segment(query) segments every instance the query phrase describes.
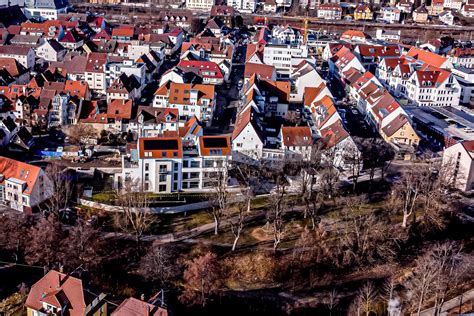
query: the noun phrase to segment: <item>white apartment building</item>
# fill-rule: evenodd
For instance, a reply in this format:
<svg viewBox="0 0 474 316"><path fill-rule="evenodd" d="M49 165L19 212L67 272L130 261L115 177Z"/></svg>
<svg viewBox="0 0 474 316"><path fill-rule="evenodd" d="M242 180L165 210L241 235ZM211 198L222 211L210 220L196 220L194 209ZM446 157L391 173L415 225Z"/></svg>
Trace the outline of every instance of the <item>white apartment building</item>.
<svg viewBox="0 0 474 316"><path fill-rule="evenodd" d="M26 17L29 19L33 18L43 20L57 20L60 14L67 13L67 9L69 5L68 0L25 0L25 6L23 10Z"/></svg>
<svg viewBox="0 0 474 316"><path fill-rule="evenodd" d="M0 204L6 205L18 211L27 211L31 212L33 208L50 197L52 193L50 189L49 180L42 169L39 167L4 157L0 157Z"/></svg>
<svg viewBox="0 0 474 316"><path fill-rule="evenodd" d="M227 3L227 5L231 6L236 9L240 11L245 12L253 13L256 9L257 2L254 0L228 0Z"/></svg>
<svg viewBox="0 0 474 316"><path fill-rule="evenodd" d="M317 17L321 19L330 20L340 20L342 16L342 9L340 5L336 3L325 3L319 5L317 11Z"/></svg>
<svg viewBox="0 0 474 316"><path fill-rule="evenodd" d="M453 65L455 67L462 67L474 69L474 49L472 48L454 48L449 51L446 55L449 60Z"/></svg>
<svg viewBox="0 0 474 316"><path fill-rule="evenodd" d="M443 153L443 165L449 170L453 170L453 185L460 190L465 191L474 190L474 140L466 141L451 146L445 149Z"/></svg>
<svg viewBox="0 0 474 316"><path fill-rule="evenodd" d="M146 68L144 63L138 63L132 60L125 60L122 62L111 62L106 64L106 81L108 86L110 86L112 82L116 80L123 74L129 76L133 75L139 81L140 85L146 85Z"/></svg>
<svg viewBox="0 0 474 316"><path fill-rule="evenodd" d="M400 18L401 10L395 7L382 7L380 11L381 15L379 19L385 22L390 23L398 23L400 22Z"/></svg>
<svg viewBox="0 0 474 316"><path fill-rule="evenodd" d="M90 90L95 90L101 93L105 93L107 88L106 73L106 67L108 60L107 53L93 53L95 52L89 54L86 66L85 75L85 79L89 86Z"/></svg>
<svg viewBox="0 0 474 316"><path fill-rule="evenodd" d="M463 0L444 0L444 8L448 8L458 10L460 11L462 7L463 3Z"/></svg>
<svg viewBox="0 0 474 316"><path fill-rule="evenodd" d="M453 74L445 70L437 71L425 71L417 70L411 75L406 85L407 96L410 103L420 106L447 106L458 107L459 105L461 93L461 87L457 80Z"/></svg>
<svg viewBox="0 0 474 316"><path fill-rule="evenodd" d="M227 178L226 167L231 157L230 138L225 136L200 136L196 142L191 144L183 141L180 137L162 137L140 138L135 152L123 157L123 171L116 179L117 187L127 180L140 183L144 191L158 193L168 193L184 191L200 191L213 190L217 180L222 176Z"/></svg>
<svg viewBox="0 0 474 316"><path fill-rule="evenodd" d="M66 49L54 39L50 39L52 40L47 40L36 49L36 54L38 57L43 59L47 61L54 61L52 62L62 61L67 53L67 49Z"/></svg>
<svg viewBox="0 0 474 316"><path fill-rule="evenodd" d="M303 35L297 30L289 26L275 26L272 28L271 35L271 41L269 42L276 44L282 44L299 45L303 43Z"/></svg>
<svg viewBox="0 0 474 316"><path fill-rule="evenodd" d="M215 0L186 0L186 7L187 9L204 11L205 10L211 10L212 6L215 5Z"/></svg>
<svg viewBox="0 0 474 316"><path fill-rule="evenodd" d="M35 61L35 53L33 49L29 47L13 45L3 46L3 44L0 48L0 57L9 58L13 58L15 59L26 68L29 69L33 68Z"/></svg>
<svg viewBox="0 0 474 316"><path fill-rule="evenodd" d="M474 105L474 70L465 68L455 68L451 70L453 74L456 78L461 87L460 104L466 106L470 107Z"/></svg>
<svg viewBox="0 0 474 316"><path fill-rule="evenodd" d="M316 7L319 3L319 1L317 0L300 0L299 2L299 6L304 9L308 8L312 10L316 9Z"/></svg>
<svg viewBox="0 0 474 316"><path fill-rule="evenodd" d="M300 63L304 59L308 58L308 50L306 45L289 45L273 44L269 44L265 46L263 60L264 64L270 65L274 66L277 72L278 77L283 78L288 78L292 72L293 66Z"/></svg>

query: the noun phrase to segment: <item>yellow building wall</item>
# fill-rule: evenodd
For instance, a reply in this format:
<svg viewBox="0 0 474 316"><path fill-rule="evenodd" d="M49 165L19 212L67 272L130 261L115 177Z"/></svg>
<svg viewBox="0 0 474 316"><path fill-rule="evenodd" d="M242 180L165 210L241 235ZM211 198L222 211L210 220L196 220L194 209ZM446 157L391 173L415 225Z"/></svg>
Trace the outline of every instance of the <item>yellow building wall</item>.
<svg viewBox="0 0 474 316"><path fill-rule="evenodd" d="M106 316L108 315L107 311L108 307L107 302L103 302L105 303L91 316Z"/></svg>
<svg viewBox="0 0 474 316"><path fill-rule="evenodd" d="M383 132L383 137L386 142L389 142L393 140L396 140L396 142L401 143L408 145L414 145L412 144L418 145L420 141L420 139L413 128L410 123L407 122L396 132L391 136L390 137L386 136Z"/></svg>
<svg viewBox="0 0 474 316"><path fill-rule="evenodd" d="M32 309L28 308L27 309L27 316L31 316L33 315L32 311L33 313Z"/></svg>

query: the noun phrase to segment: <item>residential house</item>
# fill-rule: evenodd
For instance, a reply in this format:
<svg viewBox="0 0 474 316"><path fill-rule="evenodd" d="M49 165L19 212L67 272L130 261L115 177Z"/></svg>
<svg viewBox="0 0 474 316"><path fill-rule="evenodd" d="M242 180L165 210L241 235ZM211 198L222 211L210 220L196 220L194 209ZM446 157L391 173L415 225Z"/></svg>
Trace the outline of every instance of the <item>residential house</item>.
<svg viewBox="0 0 474 316"><path fill-rule="evenodd" d="M457 47L459 48L454 48L449 51L448 52L446 56L451 63L452 63L454 67L458 68L461 67L473 69L474 67L474 48L465 48Z"/></svg>
<svg viewBox="0 0 474 316"><path fill-rule="evenodd" d="M235 19L239 14L237 10L242 10L249 12L253 12L255 8L246 7L250 5L250 1L244 4L243 1L236 1L232 3L228 3L228 5L215 5L211 8L210 17L219 19L223 22L226 27L230 28L234 27L235 23ZM255 2L253 2L253 6L255 6Z"/></svg>
<svg viewBox="0 0 474 316"><path fill-rule="evenodd" d="M469 191L474 190L474 140L457 143L445 149L443 153L443 163L444 167L453 172L452 181L453 186L462 191Z"/></svg>
<svg viewBox="0 0 474 316"><path fill-rule="evenodd" d="M215 87L211 85L176 83L171 82L159 87L156 91L153 106L156 107L177 108L179 113L180 119L187 120L194 116L195 116L201 121L210 124L213 118L213 113L215 105Z"/></svg>
<svg viewBox="0 0 474 316"><path fill-rule="evenodd" d="M122 73L119 78L112 82L106 90L107 102L110 102L117 99L122 100L138 100L141 96L141 92L143 87L134 75L127 76L125 73Z"/></svg>
<svg viewBox="0 0 474 316"><path fill-rule="evenodd" d="M84 288L82 280L71 275L62 273L51 269L46 275L42 277L39 281L32 285L25 304L28 315L56 315L67 314L73 316L96 316L108 314L107 307L108 304L103 293L97 295L90 291Z"/></svg>
<svg viewBox="0 0 474 316"><path fill-rule="evenodd" d="M294 127L281 127L281 145L285 152L285 157L288 161L301 160L308 161L312 159L312 154L314 146L314 141L313 136L311 130L309 126L298 126Z"/></svg>
<svg viewBox="0 0 474 316"><path fill-rule="evenodd" d="M131 297L124 300L111 314L111 316L168 316L167 310L158 305L154 297L147 302Z"/></svg>
<svg viewBox="0 0 474 316"><path fill-rule="evenodd" d="M88 56L85 72L85 78L91 90L97 90L98 92L105 93L107 88L106 77L106 65L108 61L108 57L106 53L96 53L92 52Z"/></svg>
<svg viewBox="0 0 474 316"><path fill-rule="evenodd" d="M376 38L383 41L391 42L395 43L399 43L401 38L401 30L393 30L377 29L376 32Z"/></svg>
<svg viewBox="0 0 474 316"><path fill-rule="evenodd" d="M222 72L220 67L215 62L207 61L192 61L182 60L178 63L177 67L184 72L191 72L202 78L202 84L220 85L224 83L225 78Z"/></svg>
<svg viewBox="0 0 474 316"><path fill-rule="evenodd" d="M166 134L164 132L172 132L179 133L180 126L179 113L177 108L161 108L146 106L139 106L137 110L137 114L135 118L131 120L127 129L140 137L155 137Z"/></svg>
<svg viewBox="0 0 474 316"><path fill-rule="evenodd" d="M444 11L444 0L432 0L431 3L431 5L429 10L429 14L434 16L438 16L440 14Z"/></svg>
<svg viewBox="0 0 474 316"><path fill-rule="evenodd" d="M460 98L460 105L465 106L469 108L474 108L474 70L472 69L460 67L462 68L458 68L452 69L452 73L456 78L461 87Z"/></svg>
<svg viewBox="0 0 474 316"><path fill-rule="evenodd" d="M25 5L23 9L25 16L29 19L52 20L58 20L59 14L66 13L68 8L70 5L67 0L26 0Z"/></svg>
<svg viewBox="0 0 474 316"><path fill-rule="evenodd" d="M340 5L336 3L323 3L325 4L320 4L317 9L317 17L321 19L330 20L340 20L342 16L342 9Z"/></svg>
<svg viewBox="0 0 474 316"><path fill-rule="evenodd" d="M463 16L473 18L474 16L474 4L465 4L462 8L461 13Z"/></svg>
<svg viewBox="0 0 474 316"><path fill-rule="evenodd" d="M204 10L208 11L212 9L212 8L215 4L215 0L186 0L186 8L192 10L200 10L204 11Z"/></svg>
<svg viewBox="0 0 474 316"><path fill-rule="evenodd" d="M261 64L255 63L246 63L245 66L244 74L245 82L249 82L247 81L255 74L260 79L265 79L275 81L277 77L276 70L274 66L272 65Z"/></svg>
<svg viewBox="0 0 474 316"><path fill-rule="evenodd" d="M5 205L13 209L24 212L31 212L34 207L48 199L52 194L50 187L49 180L42 169L39 167L8 158L4 157L0 157L0 203Z"/></svg>
<svg viewBox="0 0 474 316"><path fill-rule="evenodd" d="M354 20L366 20L370 21L373 20L373 13L368 4L358 4L354 12Z"/></svg>
<svg viewBox="0 0 474 316"><path fill-rule="evenodd" d="M307 9L314 10L319 5L319 1L315 0L300 0L299 2L299 6L303 9Z"/></svg>
<svg viewBox="0 0 474 316"><path fill-rule="evenodd" d="M37 48L36 53L38 57L50 62L58 62L63 61L64 58L67 52L67 50L59 43L54 39L49 39L51 40L47 40Z"/></svg>
<svg viewBox="0 0 474 316"><path fill-rule="evenodd" d="M444 8L454 9L458 11L461 11L462 6L464 1L460 0L444 0Z"/></svg>
<svg viewBox="0 0 474 316"><path fill-rule="evenodd" d="M412 0L400 0L397 5L396 7L402 12L407 14L411 14L413 10L413 5L414 5Z"/></svg>
<svg viewBox="0 0 474 316"><path fill-rule="evenodd" d="M381 17L377 18L387 23L399 23L400 21L401 10L395 7L383 7L380 9L380 13Z"/></svg>
<svg viewBox="0 0 474 316"><path fill-rule="evenodd" d="M450 10L448 10L441 12L438 16L440 21L447 25L451 25L450 26L454 25L454 20L455 18L453 14Z"/></svg>
<svg viewBox="0 0 474 316"><path fill-rule="evenodd" d="M416 47L411 47L405 56L409 61L414 61L418 64L423 65L428 65L444 69L449 69L453 67L452 63L450 62L448 58L439 55Z"/></svg>
<svg viewBox="0 0 474 316"><path fill-rule="evenodd" d="M308 58L308 49L306 45L302 44L290 45L292 44L267 44L264 49L263 54L263 63L267 65L271 65L275 67L277 74L278 78L288 78L292 71L294 65L298 64L304 59Z"/></svg>
<svg viewBox="0 0 474 316"><path fill-rule="evenodd" d="M370 36L365 33L361 31L353 30L348 30L344 32L341 35L340 39L344 41L353 42L366 42L369 38L370 40Z"/></svg>
<svg viewBox="0 0 474 316"><path fill-rule="evenodd" d="M5 72L15 81L12 83L19 85L23 85L28 83L30 79L30 74L28 69L27 69L21 64L13 58L0 58L0 73Z"/></svg>
<svg viewBox="0 0 474 316"><path fill-rule="evenodd" d="M227 0L227 5L233 7L233 8L243 12L249 13L253 13L256 9L257 5L257 1L253 0L229 0L228 2Z"/></svg>
<svg viewBox="0 0 474 316"><path fill-rule="evenodd" d="M413 21L417 23L425 23L428 21L428 17L429 13L428 10L425 5L421 5L413 11L412 18L413 16Z"/></svg>
<svg viewBox="0 0 474 316"><path fill-rule="evenodd" d="M32 69L35 63L35 53L32 48L19 45L10 45L6 46L4 45L0 45L0 57L7 58L14 58L27 69Z"/></svg>
<svg viewBox="0 0 474 316"><path fill-rule="evenodd" d="M132 25L121 25L121 26L113 28L112 31L112 39L117 41L118 42L131 42L131 41L134 37L134 26Z"/></svg>
<svg viewBox="0 0 474 316"><path fill-rule="evenodd" d="M277 4L276 0L265 0L263 3L263 11L265 12L272 13L276 13L277 9Z"/></svg>
<svg viewBox="0 0 474 316"><path fill-rule="evenodd" d="M262 123L259 118L257 110L252 105L241 109L237 115L234 125L234 129L232 135L232 145L233 159L240 161L248 161L248 162L261 159L263 156L263 148L265 144L264 129L263 131Z"/></svg>

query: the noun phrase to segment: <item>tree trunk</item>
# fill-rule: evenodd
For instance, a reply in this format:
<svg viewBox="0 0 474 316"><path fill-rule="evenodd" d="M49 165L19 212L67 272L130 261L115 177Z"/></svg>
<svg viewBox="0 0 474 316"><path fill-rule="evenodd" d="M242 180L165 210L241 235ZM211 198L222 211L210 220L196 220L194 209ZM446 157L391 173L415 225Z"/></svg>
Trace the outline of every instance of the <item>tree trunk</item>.
<svg viewBox="0 0 474 316"><path fill-rule="evenodd" d="M405 228L407 227L407 222L409 218L410 214L405 213L404 212L403 217L402 227Z"/></svg>
<svg viewBox="0 0 474 316"><path fill-rule="evenodd" d="M251 209L251 199L252 198L248 197L247 204L247 213L250 213Z"/></svg>
<svg viewBox="0 0 474 316"><path fill-rule="evenodd" d="M240 237L240 229L239 229L236 236L235 236L232 248L232 251L235 251L238 241Z"/></svg>
<svg viewBox="0 0 474 316"><path fill-rule="evenodd" d="M214 221L215 225L214 234L217 235L219 234L219 220L217 216L215 214L214 217Z"/></svg>

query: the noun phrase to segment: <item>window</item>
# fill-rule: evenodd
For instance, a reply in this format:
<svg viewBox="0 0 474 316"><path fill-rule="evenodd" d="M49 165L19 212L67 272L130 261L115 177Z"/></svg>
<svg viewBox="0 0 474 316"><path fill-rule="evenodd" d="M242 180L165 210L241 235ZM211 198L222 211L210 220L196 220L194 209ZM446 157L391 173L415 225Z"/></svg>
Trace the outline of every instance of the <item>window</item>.
<svg viewBox="0 0 474 316"><path fill-rule="evenodd" d="M145 163L145 171L149 171L149 163Z"/></svg>
<svg viewBox="0 0 474 316"><path fill-rule="evenodd" d="M159 177L159 182L165 182L166 180L166 174L160 174Z"/></svg>
<svg viewBox="0 0 474 316"><path fill-rule="evenodd" d="M149 181L149 174L147 173L145 173L145 181Z"/></svg>
<svg viewBox="0 0 474 316"><path fill-rule="evenodd" d="M165 192L166 190L166 185L159 185L159 192Z"/></svg>
<svg viewBox="0 0 474 316"><path fill-rule="evenodd" d="M162 153L162 157L166 157L166 152L164 150Z"/></svg>

